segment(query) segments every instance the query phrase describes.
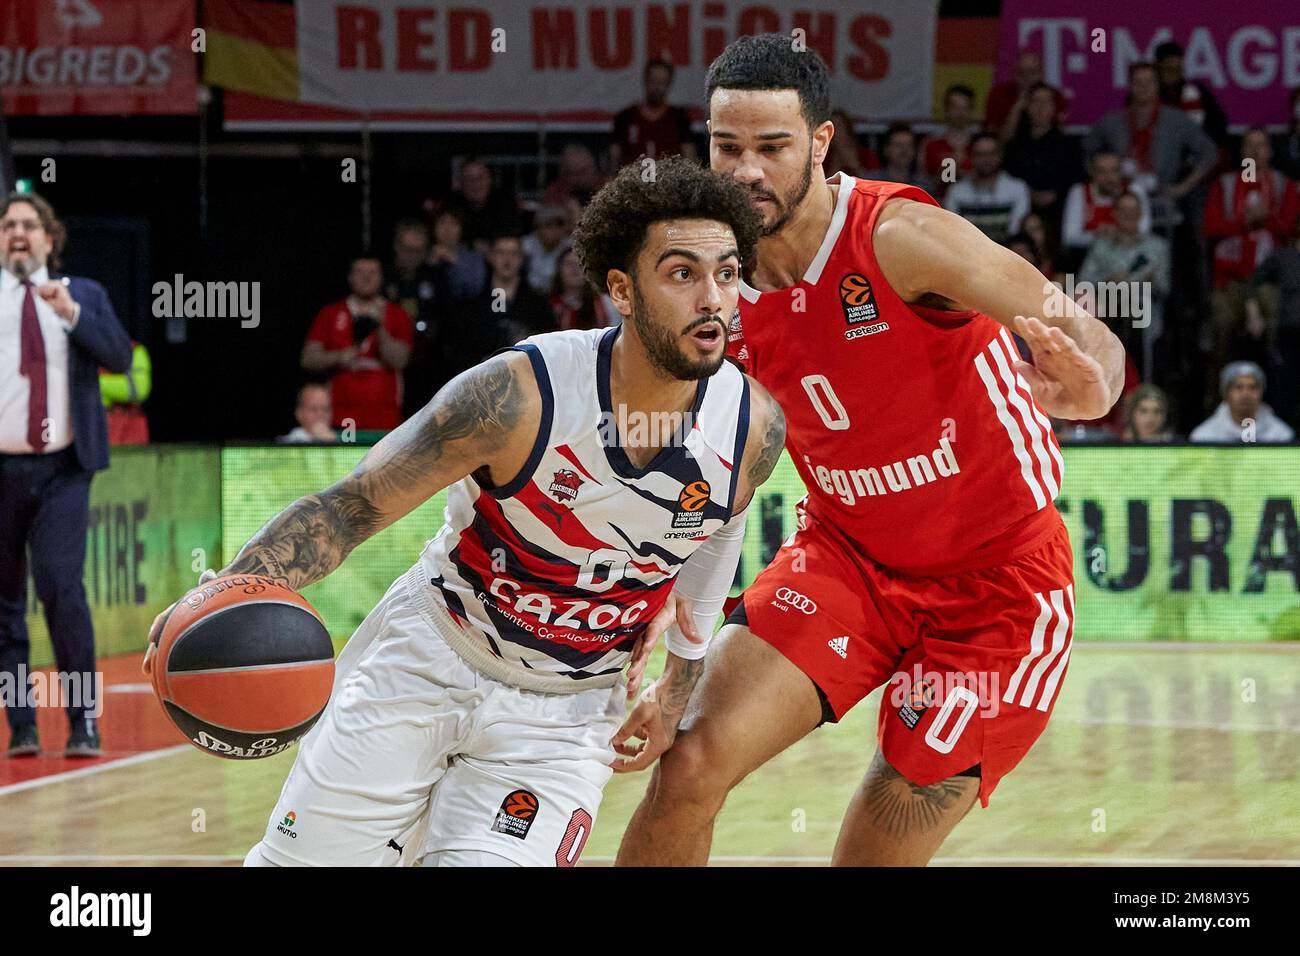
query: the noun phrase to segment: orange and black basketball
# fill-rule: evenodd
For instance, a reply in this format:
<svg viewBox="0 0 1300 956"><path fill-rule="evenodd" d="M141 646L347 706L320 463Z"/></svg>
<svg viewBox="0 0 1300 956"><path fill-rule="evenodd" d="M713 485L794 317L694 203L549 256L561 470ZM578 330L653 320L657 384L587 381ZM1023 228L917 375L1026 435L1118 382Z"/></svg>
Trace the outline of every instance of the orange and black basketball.
<svg viewBox="0 0 1300 956"><path fill-rule="evenodd" d="M840 292L843 302L851 306L859 306L867 304L871 299L871 287L869 282L863 275L851 273L844 276L840 284Z"/></svg>
<svg viewBox="0 0 1300 956"><path fill-rule="evenodd" d="M168 716L189 741L205 752L232 759L255 759L281 752L310 729L327 705L334 678L333 648L327 628L311 605L291 588L266 576L226 575L195 588L178 601L159 630L152 668L153 686Z"/></svg>
<svg viewBox="0 0 1300 956"><path fill-rule="evenodd" d="M679 497L679 505L684 511L691 512L700 511L709 499L710 491L710 486L707 481L699 480L687 484L683 489Z"/></svg>

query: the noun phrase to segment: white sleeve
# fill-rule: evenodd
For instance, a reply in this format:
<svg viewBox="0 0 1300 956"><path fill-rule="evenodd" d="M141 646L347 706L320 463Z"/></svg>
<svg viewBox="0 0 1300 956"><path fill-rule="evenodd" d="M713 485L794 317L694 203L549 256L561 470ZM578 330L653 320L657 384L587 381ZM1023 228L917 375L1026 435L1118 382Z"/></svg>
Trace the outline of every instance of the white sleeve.
<svg viewBox="0 0 1300 956"><path fill-rule="evenodd" d="M674 586L674 593L693 602L693 615L697 633L705 637L705 642L698 644L689 642L674 620L665 633L664 643L669 652L687 660L697 660L703 657L734 579L743 542L747 512L746 508L713 533L687 560L678 573Z"/></svg>

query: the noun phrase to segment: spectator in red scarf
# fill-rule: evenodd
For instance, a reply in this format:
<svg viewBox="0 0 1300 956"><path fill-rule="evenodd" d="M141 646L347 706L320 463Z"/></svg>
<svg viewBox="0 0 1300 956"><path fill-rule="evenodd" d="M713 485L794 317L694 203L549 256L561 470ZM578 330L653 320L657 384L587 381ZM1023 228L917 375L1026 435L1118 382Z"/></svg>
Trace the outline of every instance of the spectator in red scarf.
<svg viewBox="0 0 1300 956"><path fill-rule="evenodd" d="M1114 201L1127 191L1133 193L1140 201L1142 208L1140 229L1145 233L1151 230L1150 204L1145 192L1136 184L1127 184L1122 173L1120 155L1108 150L1101 150L1092 156L1088 164L1089 180L1072 186L1066 198L1061 229L1061 243L1074 258L1081 257L1099 234L1114 227Z"/></svg>
<svg viewBox="0 0 1300 956"><path fill-rule="evenodd" d="M1293 234L1300 209L1300 195L1296 183L1271 166L1271 146L1267 132L1255 126L1246 132L1241 141L1242 166L1220 176L1211 187L1205 211L1206 235L1215 241L1211 313L1214 331L1214 354L1217 365L1226 361L1228 340L1237 332L1245 317L1245 303L1250 291L1249 282L1259 266L1278 248L1285 245Z"/></svg>
<svg viewBox="0 0 1300 956"><path fill-rule="evenodd" d="M1171 226L1177 221L1176 205L1212 173L1218 159L1218 151L1213 141L1181 111L1161 104L1156 69L1151 63L1137 62L1130 66L1127 103L1123 108L1109 112L1093 125L1085 139L1085 153L1090 157L1107 150L1121 156L1124 175L1147 192L1154 202L1160 200L1153 209L1156 229ZM1184 215L1194 211L1184 207ZM1199 209L1194 212L1199 220Z"/></svg>

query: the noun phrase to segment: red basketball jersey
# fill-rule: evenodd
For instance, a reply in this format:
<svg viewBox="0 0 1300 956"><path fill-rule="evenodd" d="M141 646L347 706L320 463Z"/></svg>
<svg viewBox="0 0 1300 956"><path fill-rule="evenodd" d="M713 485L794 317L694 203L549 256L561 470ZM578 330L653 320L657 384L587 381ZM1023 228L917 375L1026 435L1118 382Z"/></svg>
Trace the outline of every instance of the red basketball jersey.
<svg viewBox="0 0 1300 956"><path fill-rule="evenodd" d="M843 533L847 545L885 566L917 574L949 573L1007 562L1044 542L1061 523L1052 502L1060 490L1064 464L1049 421L1012 365L1019 357L1010 332L980 312L948 312L905 303L886 282L874 255L872 238L877 216L887 200L895 196L938 205L925 191L901 184L856 180L841 173L835 210L828 233L802 281L791 287L762 293L745 284L729 337L729 351L780 402L787 418L787 447L809 491L808 510Z"/></svg>

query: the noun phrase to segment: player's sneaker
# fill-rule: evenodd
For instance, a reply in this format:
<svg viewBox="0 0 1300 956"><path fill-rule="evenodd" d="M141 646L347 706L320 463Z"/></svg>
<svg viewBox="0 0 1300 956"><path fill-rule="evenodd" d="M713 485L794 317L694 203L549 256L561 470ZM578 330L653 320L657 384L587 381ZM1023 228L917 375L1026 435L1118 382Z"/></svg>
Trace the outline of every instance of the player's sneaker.
<svg viewBox="0 0 1300 956"><path fill-rule="evenodd" d="M69 737L64 753L65 757L72 758L97 757L101 755L101 739L97 728L95 719L87 717L77 722Z"/></svg>
<svg viewBox="0 0 1300 956"><path fill-rule="evenodd" d="M40 752L40 743L35 723L13 729L10 742L7 751L7 757L33 756Z"/></svg>

